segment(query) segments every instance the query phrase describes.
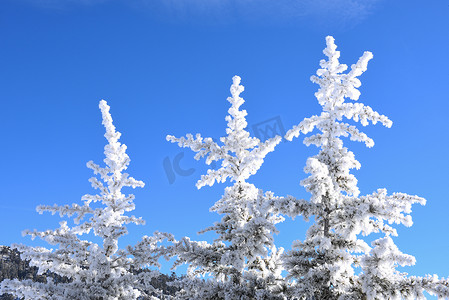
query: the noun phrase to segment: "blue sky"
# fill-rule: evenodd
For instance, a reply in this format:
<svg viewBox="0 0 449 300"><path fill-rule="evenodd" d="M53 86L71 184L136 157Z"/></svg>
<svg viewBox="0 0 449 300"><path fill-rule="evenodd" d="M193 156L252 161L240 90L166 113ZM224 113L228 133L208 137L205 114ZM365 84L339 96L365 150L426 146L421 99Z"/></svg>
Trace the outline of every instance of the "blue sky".
<svg viewBox="0 0 449 300"><path fill-rule="evenodd" d="M208 210L221 196L227 183L197 190L194 183L206 170L204 161L196 162L192 153L164 140L168 133L176 136L199 132L206 136L217 138L225 134L229 89L234 75L241 75L250 131L254 133L254 125L273 119L287 130L304 118L320 112L320 107L313 95L317 88L309 79L318 67L327 34L334 36L341 52L341 62L349 65L356 62L365 50L373 51L374 57L363 76L360 101L392 119L394 126L390 129L377 125L364 128L377 144L371 150L358 143L346 141L346 146L354 152L363 167L356 173L362 195L384 187L390 192L403 192L427 198L427 206L413 206L414 225L410 228L399 227L399 236L394 240L401 250L418 258L416 266L404 270L411 274L422 275L436 273L445 277L449 276L448 168L449 127L447 120L449 93L449 4L444 0L424 4L420 1L352 0L251 0L177 0L97 0L3 0L0 5L0 123L2 170L0 177L0 244L20 243L46 245L21 236L21 230L56 228L60 217L35 213L37 204L62 204L79 202L82 195L93 192L87 179L93 174L84 164L90 160L102 163L105 140L98 103L101 98L108 101L114 121L131 158L130 174L146 183L145 189L135 190L136 215L147 220L146 226L129 226L130 234L122 240L122 245L137 242L141 236L156 230L170 232L179 238L186 235L198 240L213 240L213 234L199 236L195 233L221 218ZM317 153L317 148L303 146L302 137L291 142L284 142L268 155L263 166L250 181L263 190L270 190L279 195L309 196L298 182L307 176L303 170L307 157ZM292 241L304 238L304 230L310 225L299 219L280 224L276 243L289 249ZM172 160L180 157L179 167L190 172L175 172Z"/></svg>

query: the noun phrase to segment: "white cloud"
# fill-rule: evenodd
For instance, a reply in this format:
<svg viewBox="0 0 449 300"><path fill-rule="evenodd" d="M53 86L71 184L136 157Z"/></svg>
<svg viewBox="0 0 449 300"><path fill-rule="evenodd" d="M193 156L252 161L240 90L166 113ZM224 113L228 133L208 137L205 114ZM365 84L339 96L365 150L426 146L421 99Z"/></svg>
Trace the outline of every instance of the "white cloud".
<svg viewBox="0 0 449 300"><path fill-rule="evenodd" d="M137 0L142 3L154 8L158 5L167 11L180 17L188 18L192 16L212 17L215 19L231 19L242 18L259 21L274 21L311 20L322 24L329 23L346 26L349 23L358 23L367 17L375 9L375 4L382 0Z"/></svg>
<svg viewBox="0 0 449 300"><path fill-rule="evenodd" d="M281 21L310 20L315 23L322 24L342 25L346 26L350 23L358 23L364 19L373 12L375 6L380 0L23 0L36 4L51 8L67 8L75 6L88 6L115 1L120 1L125 4L154 12L178 19L188 19L193 17L212 18L218 21L225 22L235 20L242 18L253 21Z"/></svg>
<svg viewBox="0 0 449 300"><path fill-rule="evenodd" d="M375 3L379 1L375 0L300 0L296 2L304 2L305 9L310 14L321 16L333 16L343 18L347 20L358 20L363 19L370 14L373 9Z"/></svg>

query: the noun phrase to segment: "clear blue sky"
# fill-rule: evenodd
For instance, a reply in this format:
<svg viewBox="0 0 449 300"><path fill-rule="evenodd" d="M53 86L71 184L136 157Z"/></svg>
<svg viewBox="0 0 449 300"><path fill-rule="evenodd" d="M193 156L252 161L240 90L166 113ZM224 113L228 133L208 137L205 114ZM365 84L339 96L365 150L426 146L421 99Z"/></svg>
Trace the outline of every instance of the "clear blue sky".
<svg viewBox="0 0 449 300"><path fill-rule="evenodd" d="M197 190L194 184L206 169L203 161L194 161L192 152L186 149L180 163L182 170L193 168L191 176L182 176L173 169L171 185L163 161L172 161L183 150L164 140L167 134L180 135L199 132L206 136L217 138L225 134L229 89L234 75L241 76L251 132L255 124L277 117L287 131L304 118L319 113L320 107L313 95L318 87L308 80L318 67L327 35L333 35L342 53L341 62L351 65L367 50L375 55L362 79L361 102L390 117L394 123L390 130L379 125L364 128L377 144L369 150L359 143L347 141L346 145L354 152L362 167L356 174L363 195L384 187L390 191L421 195L428 200L427 206L413 206L414 225L410 228L399 227L399 236L395 240L401 250L418 258L416 266L405 271L418 275L437 273L441 276L449 276L448 159L449 135L448 115L449 105L449 3L445 1L418 1L304 0L254 1L208 0L128 0L78 0L3 0L0 5L0 125L2 169L0 176L0 244L8 245L12 243L43 244L21 236L21 230L57 228L60 218L49 214L39 215L34 208L39 204L62 204L80 202L81 195L94 192L87 179L93 174L85 165L88 160L102 163L105 140L98 103L100 99L108 100L113 118L131 157L130 174L146 183L145 189L135 190L136 215L148 221L145 226L129 226L130 233L121 244L136 243L140 237L156 230L174 233L179 238L185 235L211 241L214 235L197 236L196 232L210 225L221 217L207 210L221 197L227 183ZM307 157L318 152L317 148L304 146L301 138L280 145L267 157L263 166L250 180L263 190L272 190L275 194L308 197L298 182L307 176L303 171ZM307 223L299 219L281 224L277 243L289 250L292 240L303 238Z"/></svg>

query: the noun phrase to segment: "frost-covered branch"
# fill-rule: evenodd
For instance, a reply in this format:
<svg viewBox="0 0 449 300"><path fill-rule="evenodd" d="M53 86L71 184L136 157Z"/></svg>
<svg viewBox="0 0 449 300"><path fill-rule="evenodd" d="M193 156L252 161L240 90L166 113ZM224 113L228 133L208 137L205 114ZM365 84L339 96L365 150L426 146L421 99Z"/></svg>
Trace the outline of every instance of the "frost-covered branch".
<svg viewBox="0 0 449 300"><path fill-rule="evenodd" d="M345 103L346 98L356 101L360 95L358 88L362 85L357 77L366 71L368 62L372 57L371 52L365 52L348 73L344 74L348 67L338 61L340 56L332 37L326 37L327 46L323 52L329 58L320 62L321 67L310 80L320 86L315 95L322 108L322 114L304 120L287 132L286 138L290 140L301 133L306 134L316 129L320 132L303 139L306 145L315 145L320 148L318 155L308 158L304 171L311 175L300 182L311 195L309 205L301 205L301 214L305 216L313 216L315 221L308 230L304 241L293 242L293 249L284 255L284 265L289 273L288 278L296 279L288 294L299 299L404 299L420 299L425 289L441 297L447 297L447 281L418 277L406 277L407 274L396 271L396 266L409 266L414 264L414 257L400 252L390 237L398 234L393 224L412 226L411 208L414 203L425 204L425 199L401 193L388 194L384 188L370 195L360 196L356 178L350 171L361 167L353 153L344 147L342 137L348 137L353 141L363 142L368 147L372 147L375 142L355 126L342 121L344 117L364 126L380 122L387 127L391 127L392 123L387 117L376 112L371 108L361 103ZM373 242L371 247L359 236L382 232L385 236ZM362 273L356 275L354 267L362 267Z"/></svg>
<svg viewBox="0 0 449 300"><path fill-rule="evenodd" d="M232 104L228 111L229 115L225 117L228 124L226 130L227 136L220 138L220 140L224 145L220 146L210 138L202 138L200 134L196 134L195 139L192 134L188 134L184 137L177 138L171 135L167 135L167 141L177 143L181 147L187 147L196 152L195 159L206 157L206 163L209 164L214 161L221 161L221 167L216 170L208 170L207 175L202 175L201 179L197 182L197 187L200 188L206 185L212 185L216 182L225 182L227 178L235 182L248 179L251 175L255 174L262 164L264 158L269 152L273 151L275 146L283 139L279 135L264 142L254 137L250 137L249 132L245 130L247 123L245 117L248 113L244 110L238 110L245 101L239 95L245 89L240 84L241 80L239 76L234 76L231 91L232 96L226 99Z"/></svg>
<svg viewBox="0 0 449 300"><path fill-rule="evenodd" d="M144 224L143 219L125 214L135 209L133 194L126 195L121 192L124 187L143 187L144 183L135 179L124 172L128 167L130 160L126 152L126 146L119 142L120 134L113 125L107 102L102 100L99 105L102 113L103 123L106 130L105 136L108 142L104 149L105 159L105 166L101 167L91 161L86 166L101 178L93 177L89 180L94 188L99 190L99 194L82 196L83 205L76 204L68 205L41 205L37 207L39 213L48 212L74 218L75 226L69 228L68 221L62 221L59 228L45 231L29 230L24 231L24 235L29 235L33 239L37 237L52 245L57 246L57 249L52 250L41 247L33 247L22 245L12 245L22 252L21 259L30 260L30 265L38 267L39 275L49 271L68 278L68 282L55 283L50 280L46 283L14 280L5 280L1 283L0 294L7 293L26 299L67 299L84 300L101 299L105 300L122 299L138 299L138 297L147 295L145 291L156 291L151 285L151 278L158 275L157 271L135 274L134 267L158 266L157 256L151 254L157 253L157 243L170 235L158 234L153 237L146 237L135 247L128 247L127 250L118 249L118 239L128 233L126 223ZM83 240L79 237L92 233L103 241L102 246L87 240ZM91 207L92 202L98 204L95 208Z"/></svg>
<svg viewBox="0 0 449 300"><path fill-rule="evenodd" d="M219 138L220 144L215 142L210 138L203 138L199 133L195 137L189 133L185 137L177 138L167 135L167 141L176 142L181 147L187 147L196 152L195 159L206 158L206 165L218 160L222 165L216 170L209 169L196 184L198 188L229 180L235 184L225 188L225 192L221 199L214 204L210 210L223 215L222 220L200 232L214 231L218 236L213 244L192 241L187 237L174 243L172 247L166 249L177 258L175 266L186 263L189 267L189 274L180 284L184 290L178 295L182 299L254 299L257 297L269 297L260 299L274 299L283 293L285 283L281 277L282 264L280 259L283 249L277 249L274 245L273 235L278 232L274 225L284 220L280 213L296 216L301 211L304 203L293 198L277 198L270 192L264 193L246 180L257 172L262 164L266 155L281 141L281 137L277 136L264 142L251 136L247 130L246 111L239 108L245 102L240 96L244 89L239 76L234 76L231 88L231 96L227 100L232 104L225 119L227 121L226 136ZM210 275L208 280L201 280L195 276Z"/></svg>

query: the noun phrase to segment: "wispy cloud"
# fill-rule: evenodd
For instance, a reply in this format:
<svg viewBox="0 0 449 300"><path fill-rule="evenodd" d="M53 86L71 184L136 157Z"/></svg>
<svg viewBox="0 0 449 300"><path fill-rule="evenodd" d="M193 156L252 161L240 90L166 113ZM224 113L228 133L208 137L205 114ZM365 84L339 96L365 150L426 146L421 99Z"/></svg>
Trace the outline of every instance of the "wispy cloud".
<svg viewBox="0 0 449 300"><path fill-rule="evenodd" d="M310 15L314 15L320 17L324 17L341 18L347 22L350 21L357 22L362 20L366 18L374 10L375 4L379 1L375 0L298 0L304 3L304 10Z"/></svg>
<svg viewBox="0 0 449 300"><path fill-rule="evenodd" d="M318 20L321 22L344 23L361 21L373 12L375 4L381 0L140 0L141 3L153 5L157 4L161 5L168 11L175 13L179 16L188 17L193 15L200 16L211 15L215 17L219 16L232 19L241 17L256 20L300 20L309 19Z"/></svg>
<svg viewBox="0 0 449 300"><path fill-rule="evenodd" d="M123 4L146 9L151 12L160 14L178 19L188 19L193 17L208 18L212 18L222 22L238 20L242 18L246 20L259 21L279 21L310 20L321 24L330 23L333 25L338 24L346 26L349 23L357 23L363 20L373 12L377 3L383 0L22 0L24 1L51 8L66 8L76 6L89 6L111 2L122 2Z"/></svg>

